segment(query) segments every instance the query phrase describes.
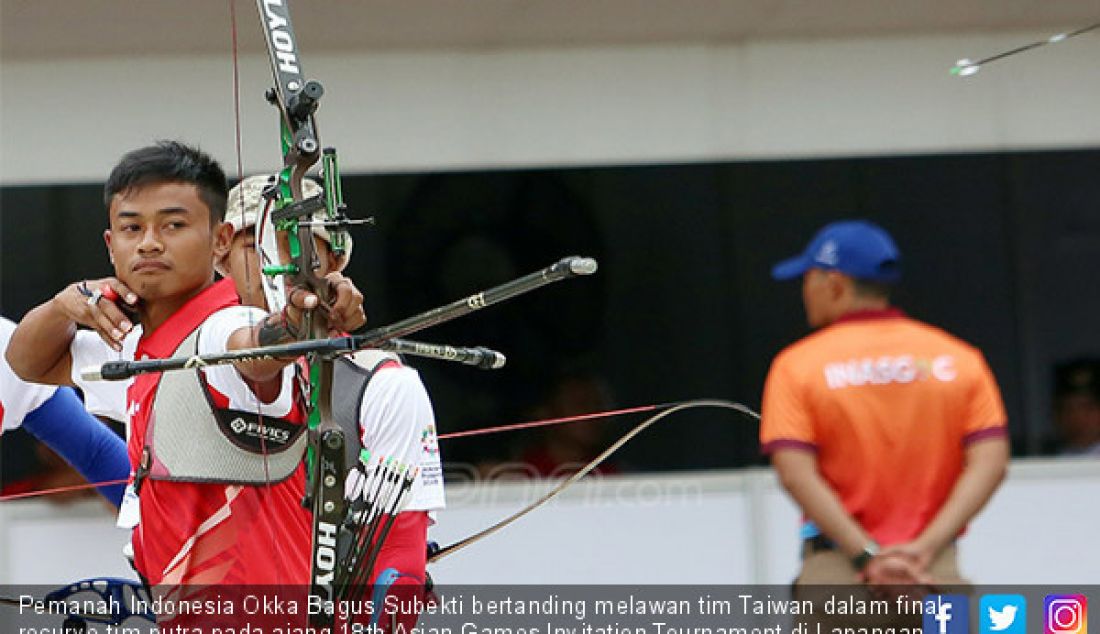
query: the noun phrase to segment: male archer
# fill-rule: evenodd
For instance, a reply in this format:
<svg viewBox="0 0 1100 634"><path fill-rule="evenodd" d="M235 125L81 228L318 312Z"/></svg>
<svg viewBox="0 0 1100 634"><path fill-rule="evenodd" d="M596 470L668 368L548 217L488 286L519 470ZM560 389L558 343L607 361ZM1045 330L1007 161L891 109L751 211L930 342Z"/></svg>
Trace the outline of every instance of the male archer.
<svg viewBox="0 0 1100 634"><path fill-rule="evenodd" d="M390 458L420 470L413 483L408 504L396 517L371 571L367 574L368 583L383 586L413 586L400 591L405 598L426 580L427 528L434 520L434 512L445 506L442 471L433 410L428 394L415 369L404 365L396 355L376 350L364 350L335 362L332 400L334 417L344 430L349 449L346 463L349 467L359 459L359 450L365 448L374 456ZM229 249L215 264L216 271L233 281L243 304L268 309L263 289L263 279L256 249L256 229L264 203L263 194L273 181L268 175L257 175L245 179L229 191L226 221L233 231ZM342 272L349 262L354 242L346 235L344 253L338 254L331 248L332 236L323 225L313 225L312 230L315 251L318 256L318 275ZM303 196L310 199L322 193L321 187L309 179L303 181ZM398 618L410 628L416 623L416 614L401 614ZM314 215L314 221L323 220L322 211Z"/></svg>
<svg viewBox="0 0 1100 634"><path fill-rule="evenodd" d="M135 566L151 586L309 584L311 527L310 513L303 508L305 413L296 387L294 358L256 360L174 373L140 375L129 388L127 398L130 429L128 450L140 504L133 539ZM224 221L228 185L223 170L213 158L180 142L162 142L127 153L113 170L104 189L110 227L103 234L116 275L75 310L69 288L27 314L12 337L7 356L15 371L27 381L70 383L75 360L70 346L78 324L92 328L106 341L118 349L139 322L143 331L134 353L138 359L214 353L289 342L296 338L306 310L323 308L332 332L350 331L365 325L361 294L336 271L328 275L330 304L321 308L318 297L304 288L290 288L285 309L272 314L240 304L231 279L215 283L214 262L229 253L234 229Z"/></svg>

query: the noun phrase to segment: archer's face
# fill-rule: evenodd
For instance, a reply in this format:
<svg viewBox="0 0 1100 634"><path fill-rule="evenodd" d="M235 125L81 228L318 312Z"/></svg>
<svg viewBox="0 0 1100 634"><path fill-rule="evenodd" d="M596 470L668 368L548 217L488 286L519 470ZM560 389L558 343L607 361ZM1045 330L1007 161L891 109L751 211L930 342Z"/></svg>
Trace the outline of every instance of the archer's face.
<svg viewBox="0 0 1100 634"><path fill-rule="evenodd" d="M138 295L148 305L155 302L186 300L212 282L215 252L226 250L227 238L219 245L219 233L211 225L210 210L202 200L195 185L177 182L163 182L150 184L114 195L109 208L110 229L104 234L117 277Z"/></svg>
<svg viewBox="0 0 1100 634"><path fill-rule="evenodd" d="M255 233L253 227L246 227L234 235L228 254L220 264L220 271L226 276L231 278L243 305L253 306L267 311L267 306L263 288L262 272L255 246Z"/></svg>
<svg viewBox="0 0 1100 634"><path fill-rule="evenodd" d="M227 254L218 265L219 272L232 279L242 304L269 310L263 288L263 275L255 245L255 227L246 227L234 235ZM317 236L313 236L315 249L318 255L319 267L316 271L316 276L323 277L332 271L340 271L343 267L344 259L336 257L330 250L327 242Z"/></svg>

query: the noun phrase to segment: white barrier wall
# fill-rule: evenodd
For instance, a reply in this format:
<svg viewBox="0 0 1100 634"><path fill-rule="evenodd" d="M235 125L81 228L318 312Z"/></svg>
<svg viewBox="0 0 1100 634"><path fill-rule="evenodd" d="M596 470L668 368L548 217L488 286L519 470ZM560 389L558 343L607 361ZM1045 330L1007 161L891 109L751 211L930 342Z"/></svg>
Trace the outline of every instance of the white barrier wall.
<svg viewBox="0 0 1100 634"><path fill-rule="evenodd" d="M494 167L622 164L740 159L1100 146L1100 88L1094 62L1100 55L1100 37L1084 37L996 65L964 80L947 74L957 58L997 52L1050 34L1019 32L606 47L402 52L351 51L337 55L303 53L308 73L327 88L319 118L323 142L339 147L345 173ZM195 56L13 60L0 62L0 185L40 182L102 182L121 153L160 138L177 138L201 144L235 172L231 60L228 51ZM271 80L266 57L248 56L241 59L242 141L245 174L271 170L277 161L276 114L261 96Z"/></svg>
<svg viewBox="0 0 1100 634"><path fill-rule="evenodd" d="M432 574L440 583L545 583L700 584L789 583L798 567L797 512L768 469L674 475L611 477L583 481L555 500L507 528L432 566ZM1100 461L1014 461L1007 481L961 542L963 570L976 583L1100 584L1100 551L1096 529L1100 524ZM0 583L58 584L80 578L108 575L134 577L120 555L125 536L99 502L62 507L38 501L0 504ZM449 506L430 533L432 538L446 545L493 523L549 489L547 482L531 481L448 487Z"/></svg>

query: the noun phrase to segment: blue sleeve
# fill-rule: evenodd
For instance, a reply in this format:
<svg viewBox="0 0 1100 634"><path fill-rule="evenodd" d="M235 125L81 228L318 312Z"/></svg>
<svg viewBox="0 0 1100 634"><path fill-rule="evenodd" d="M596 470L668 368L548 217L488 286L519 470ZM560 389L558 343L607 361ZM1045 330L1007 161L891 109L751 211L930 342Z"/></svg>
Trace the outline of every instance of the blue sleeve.
<svg viewBox="0 0 1100 634"><path fill-rule="evenodd" d="M72 465L91 483L119 480L129 478L130 468L125 442L109 428L85 410L81 401L71 388L63 387L58 389L52 397L25 417L22 427L56 452ZM108 486L98 487L98 491L116 506L120 505L125 487L124 483Z"/></svg>

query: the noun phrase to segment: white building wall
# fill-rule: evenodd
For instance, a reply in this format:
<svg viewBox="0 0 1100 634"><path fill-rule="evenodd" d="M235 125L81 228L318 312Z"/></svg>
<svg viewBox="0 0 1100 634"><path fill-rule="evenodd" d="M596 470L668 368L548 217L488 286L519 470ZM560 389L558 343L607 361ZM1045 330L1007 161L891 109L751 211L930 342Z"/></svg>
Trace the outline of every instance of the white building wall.
<svg viewBox="0 0 1100 634"><path fill-rule="evenodd" d="M671 475L594 478L582 481L554 501L508 527L435 564L429 569L439 584L788 584L798 569L798 512L768 469ZM1100 584L1100 549L1096 548L1096 527L1100 525L1100 460L1016 460L1006 482L960 542L962 571L975 582L986 584ZM134 576L119 554L127 532L113 528L112 516L99 501L75 506L56 506L43 501L0 503L0 584L57 584L93 576ZM551 486L543 480L448 487L448 506L429 535L444 546L490 525L546 492Z"/></svg>
<svg viewBox="0 0 1100 634"><path fill-rule="evenodd" d="M306 72L327 88L318 118L323 142L339 148L345 173L557 165L584 165L1097 146L1100 142L1100 82L1094 62L1100 55L1100 37L1082 37L997 64L966 80L946 72L958 57L992 53L1042 37L1043 33L1017 32L823 40L752 41L737 43L475 51L303 53ZM121 153L159 138L179 138L203 145L235 173L232 68L228 54L188 57L148 57L2 61L0 65L0 184L45 182L102 181ZM249 173L276 168L278 151L275 112L261 97L271 79L266 57L248 55L240 60L244 172Z"/></svg>

